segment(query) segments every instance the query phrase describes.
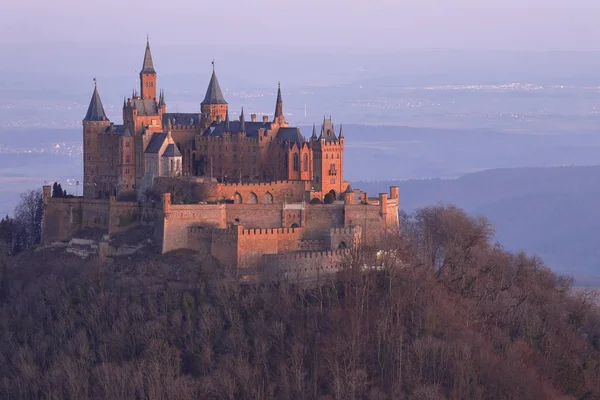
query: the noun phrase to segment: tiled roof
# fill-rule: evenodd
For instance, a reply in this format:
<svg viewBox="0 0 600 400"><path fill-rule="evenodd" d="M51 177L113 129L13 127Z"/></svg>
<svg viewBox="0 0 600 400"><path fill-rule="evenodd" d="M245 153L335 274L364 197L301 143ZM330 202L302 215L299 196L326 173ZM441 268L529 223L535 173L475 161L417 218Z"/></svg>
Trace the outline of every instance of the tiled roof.
<svg viewBox="0 0 600 400"><path fill-rule="evenodd" d="M137 111L139 116L147 116L158 115L158 110L156 102L152 99L144 99L136 98L131 100L133 108Z"/></svg>
<svg viewBox="0 0 600 400"><path fill-rule="evenodd" d="M305 142L305 139L301 133L299 128L295 127L285 127L279 129L276 138L283 142L300 143Z"/></svg>
<svg viewBox="0 0 600 400"><path fill-rule="evenodd" d="M167 125L167 124L170 119L172 125L199 125L200 119L200 114L196 113L197 114L191 113L167 113L163 115L163 125Z"/></svg>
<svg viewBox="0 0 600 400"><path fill-rule="evenodd" d="M216 75L215 71L213 70L211 78L206 93L205 97L201 104L228 104L225 100L218 81Z"/></svg>
<svg viewBox="0 0 600 400"><path fill-rule="evenodd" d="M163 143L167 137L167 133L154 133L145 151L145 153L158 153L163 144Z"/></svg>
<svg viewBox="0 0 600 400"><path fill-rule="evenodd" d="M178 148L175 144L169 144L165 150L162 156L165 157L178 157L182 156Z"/></svg>
<svg viewBox="0 0 600 400"><path fill-rule="evenodd" d="M84 121L107 121L108 119L106 116L99 94L96 86L95 85L93 93Z"/></svg>
<svg viewBox="0 0 600 400"><path fill-rule="evenodd" d="M244 121L246 136L249 137L258 137L258 133L259 129L271 130L271 122L264 123L262 122L250 122ZM225 131L226 122L222 122L220 123L211 125L205 132L205 135L214 136L222 136ZM240 121L229 121L229 133L240 133Z"/></svg>
<svg viewBox="0 0 600 400"><path fill-rule="evenodd" d="M156 72L153 65L153 62L150 49L149 42L147 42L147 46L146 46L144 58L143 65L141 72L142 73L151 73L155 74Z"/></svg>

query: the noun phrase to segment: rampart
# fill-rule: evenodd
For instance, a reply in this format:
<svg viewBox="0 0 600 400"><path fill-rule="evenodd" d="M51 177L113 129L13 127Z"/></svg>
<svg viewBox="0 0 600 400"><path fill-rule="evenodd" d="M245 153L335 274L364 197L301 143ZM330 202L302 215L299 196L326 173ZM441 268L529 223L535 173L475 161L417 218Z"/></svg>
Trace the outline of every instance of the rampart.
<svg viewBox="0 0 600 400"><path fill-rule="evenodd" d="M323 278L340 270L344 263L349 261L352 256L352 249L345 249L343 250L338 250L314 252L299 252L286 254L268 255L263 256L260 270L254 271L254 275L240 271L243 280L251 280L255 279L264 280L275 280L279 281L283 280L292 282L313 280Z"/></svg>
<svg viewBox="0 0 600 400"><path fill-rule="evenodd" d="M220 183L204 178L176 178L161 177L155 178L154 187L157 192L162 193L169 192L174 195L173 203L183 201L196 203L201 202L211 203L228 201L240 204L267 204L291 202L310 201L307 197L307 191L311 189L309 183L302 181L281 181L250 183Z"/></svg>

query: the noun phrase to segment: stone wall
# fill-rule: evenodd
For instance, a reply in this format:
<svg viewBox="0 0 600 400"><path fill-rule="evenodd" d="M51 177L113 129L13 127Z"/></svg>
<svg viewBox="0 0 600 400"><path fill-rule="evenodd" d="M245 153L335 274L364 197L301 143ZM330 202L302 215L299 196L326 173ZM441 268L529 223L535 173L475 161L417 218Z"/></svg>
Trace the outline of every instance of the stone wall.
<svg viewBox="0 0 600 400"><path fill-rule="evenodd" d="M45 199L44 214L42 229L42 244L49 244L56 241L68 240L75 232L81 229L83 218L83 198L51 198Z"/></svg>
<svg viewBox="0 0 600 400"><path fill-rule="evenodd" d="M352 253L350 249L343 250L314 252L299 252L287 254L269 255L265 255L262 259L262 266L259 276L253 277L264 280L308 281L318 279L339 271L341 266L351 257ZM253 279L248 276L248 280Z"/></svg>

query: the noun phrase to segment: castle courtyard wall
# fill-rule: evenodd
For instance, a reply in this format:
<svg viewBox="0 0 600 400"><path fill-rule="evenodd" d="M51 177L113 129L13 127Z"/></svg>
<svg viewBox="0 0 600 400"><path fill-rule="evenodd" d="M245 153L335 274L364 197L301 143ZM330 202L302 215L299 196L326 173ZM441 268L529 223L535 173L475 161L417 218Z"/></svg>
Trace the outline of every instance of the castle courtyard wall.
<svg viewBox="0 0 600 400"><path fill-rule="evenodd" d="M66 240L82 227L83 217L83 198L49 198L45 199L44 214L44 218L42 228L42 244L48 244L57 241Z"/></svg>

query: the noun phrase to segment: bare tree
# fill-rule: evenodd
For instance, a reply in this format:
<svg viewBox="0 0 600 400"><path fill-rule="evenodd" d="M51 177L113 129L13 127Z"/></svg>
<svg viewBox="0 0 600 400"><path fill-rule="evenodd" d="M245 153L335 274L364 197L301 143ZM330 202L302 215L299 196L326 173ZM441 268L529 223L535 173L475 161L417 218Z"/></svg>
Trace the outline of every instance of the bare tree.
<svg viewBox="0 0 600 400"><path fill-rule="evenodd" d="M26 237L24 241L26 247L39 243L41 239L41 226L43 214L43 204L42 191L40 188L35 190L30 190L20 194L20 203L15 207L15 219L24 229L26 233Z"/></svg>

